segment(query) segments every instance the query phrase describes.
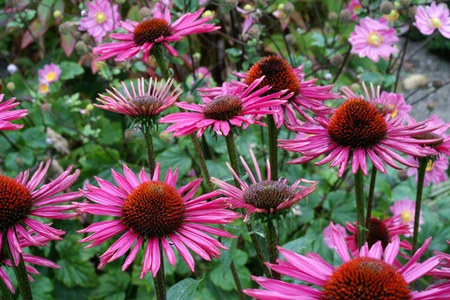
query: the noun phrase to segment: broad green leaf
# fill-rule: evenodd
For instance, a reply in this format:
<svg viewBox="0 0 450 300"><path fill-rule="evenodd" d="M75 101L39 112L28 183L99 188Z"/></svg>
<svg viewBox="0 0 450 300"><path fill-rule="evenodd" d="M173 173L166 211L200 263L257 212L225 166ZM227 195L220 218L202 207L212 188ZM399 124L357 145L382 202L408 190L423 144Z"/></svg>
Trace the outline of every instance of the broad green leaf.
<svg viewBox="0 0 450 300"><path fill-rule="evenodd" d="M191 278L187 278L179 282L170 288L167 293L167 299L176 300L190 300L194 298L194 295L198 285L200 281Z"/></svg>
<svg viewBox="0 0 450 300"><path fill-rule="evenodd" d="M173 169L178 168L179 172L179 177L184 176L192 167L192 160L183 149L181 149L178 147L173 147L168 149L161 154L157 156L157 161L160 161L162 169L167 170L170 166Z"/></svg>
<svg viewBox="0 0 450 300"><path fill-rule="evenodd" d="M61 72L61 80L67 80L72 79L79 75L84 73L84 69L76 63L74 62L68 61L64 61L60 64Z"/></svg>
<svg viewBox="0 0 450 300"><path fill-rule="evenodd" d="M382 85L384 80L384 76L379 73L373 72L365 72L367 73L362 73L360 78L361 82L372 83L375 85Z"/></svg>
<svg viewBox="0 0 450 300"><path fill-rule="evenodd" d="M130 282L130 275L125 272L118 272L111 274L106 274L99 277L99 284L98 288L94 290L94 291L91 295L93 299L97 299L120 300L125 299L126 295L125 293Z"/></svg>
<svg viewBox="0 0 450 300"><path fill-rule="evenodd" d="M70 287L95 287L98 285L97 280L97 276L93 265L89 262L80 260L78 261L73 261L69 261L65 259L61 259L56 262L61 268L55 270L55 275L56 279L62 282L65 286Z"/></svg>
<svg viewBox="0 0 450 300"><path fill-rule="evenodd" d="M73 288L69 288L61 283L57 281L56 280L54 290L53 295L54 293L54 297L53 299L76 300L84 299L88 299L90 294L91 294L92 289L84 288L78 286ZM34 297L36 298L34 299L40 299L38 298Z"/></svg>
<svg viewBox="0 0 450 300"><path fill-rule="evenodd" d="M315 32L312 33L312 38L313 40L311 44L318 47L323 48L325 45L325 41L324 37L321 33Z"/></svg>
<svg viewBox="0 0 450 300"><path fill-rule="evenodd" d="M287 249L299 254L304 254L307 250L311 248L311 244L315 241L315 238L306 236L297 239L289 242L283 245L282 248Z"/></svg>
<svg viewBox="0 0 450 300"><path fill-rule="evenodd" d="M44 275L36 275L32 277L34 278L34 280L31 284L32 293L34 298L37 299L48 300L52 300L53 296L51 295L51 291L52 293L54 287L52 282L49 278L45 277L42 276Z"/></svg>
<svg viewBox="0 0 450 300"><path fill-rule="evenodd" d="M23 132L23 138L26 142L27 146L31 147L32 148L37 148L44 149L48 147L48 143L47 145L46 140L47 137L44 131L44 130L43 126L39 126L37 127L33 127L29 128L24 131Z"/></svg>

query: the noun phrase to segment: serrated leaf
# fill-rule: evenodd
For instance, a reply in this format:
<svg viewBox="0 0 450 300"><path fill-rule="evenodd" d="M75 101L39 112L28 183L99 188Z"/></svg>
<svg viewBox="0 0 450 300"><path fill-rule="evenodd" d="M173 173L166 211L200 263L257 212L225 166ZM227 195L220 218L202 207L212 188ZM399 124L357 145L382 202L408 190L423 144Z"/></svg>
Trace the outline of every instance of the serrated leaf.
<svg viewBox="0 0 450 300"><path fill-rule="evenodd" d="M95 255L97 250L92 248L84 249L85 245L78 242L81 237L77 235L72 234L65 237L65 239L57 243L56 244L55 248L62 258L69 260L75 258L76 261L80 260L87 261Z"/></svg>
<svg viewBox="0 0 450 300"><path fill-rule="evenodd" d="M384 77L384 76L379 73L373 72L368 72L361 74L360 80L363 82L369 83L369 82L374 84L375 85L380 85L383 83Z"/></svg>
<svg viewBox="0 0 450 300"><path fill-rule="evenodd" d="M283 248L287 249L296 253L303 254L307 251L306 250L311 248L311 244L316 240L314 238L306 236L297 239L289 242L283 245L282 248Z"/></svg>
<svg viewBox="0 0 450 300"><path fill-rule="evenodd" d="M130 275L125 272L118 272L120 273L107 274L100 276L99 281L99 286L91 295L93 299L110 299L108 300L115 299L120 300L125 299L126 295L125 293L130 282Z"/></svg>
<svg viewBox="0 0 450 300"><path fill-rule="evenodd" d="M34 127L26 129L23 133L23 138L26 142L27 146L31 147L32 148L39 148L44 149L48 147L48 143L47 145L46 140L47 137L44 131L44 130L43 126L37 126L39 127Z"/></svg>
<svg viewBox="0 0 450 300"><path fill-rule="evenodd" d="M178 147L173 147L168 149L161 154L157 156L157 161L160 161L162 168L166 169L171 166L173 169L178 168L179 176L181 177L185 175L192 167L192 160L183 150Z"/></svg>
<svg viewBox="0 0 450 300"><path fill-rule="evenodd" d="M31 287L33 296L36 299L48 300L52 300L54 296L50 295L53 290L53 284L50 279L41 275L36 275L38 276L34 276L34 282L31 283Z"/></svg>
<svg viewBox="0 0 450 300"><path fill-rule="evenodd" d="M36 39L40 37L47 31L48 27L46 24L42 24L38 19L35 19L29 26L22 37L21 45L21 49L25 48Z"/></svg>
<svg viewBox="0 0 450 300"><path fill-rule="evenodd" d="M63 61L60 65L61 70L61 74L60 78L63 80L67 80L72 79L79 75L84 73L84 69L76 63L75 62L67 61Z"/></svg>
<svg viewBox="0 0 450 300"><path fill-rule="evenodd" d="M195 280L191 278L186 278L173 286L169 289L167 294L167 298L172 300L190 300L194 298L194 295L198 285L200 281Z"/></svg>
<svg viewBox="0 0 450 300"><path fill-rule="evenodd" d="M121 144L123 140L122 127L118 122L112 122L107 125L107 130L102 130L100 133L98 141L102 144L105 145Z"/></svg>
<svg viewBox="0 0 450 300"><path fill-rule="evenodd" d="M73 262L63 259L57 261L57 263L61 268L55 270L55 275L56 279L60 281L68 287L96 287L98 283L97 282L97 278L94 267L91 263L84 261L80 260L76 262Z"/></svg>

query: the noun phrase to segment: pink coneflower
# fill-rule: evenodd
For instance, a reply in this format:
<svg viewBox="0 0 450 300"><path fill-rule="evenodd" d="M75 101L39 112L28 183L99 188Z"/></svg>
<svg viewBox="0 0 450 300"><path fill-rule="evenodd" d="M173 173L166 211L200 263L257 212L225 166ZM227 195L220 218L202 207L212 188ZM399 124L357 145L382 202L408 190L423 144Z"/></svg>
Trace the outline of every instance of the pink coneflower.
<svg viewBox="0 0 450 300"><path fill-rule="evenodd" d="M441 3L437 6L435 2L432 2L431 5L426 7L420 6L417 7L417 11L415 17L415 22L413 23L419 30L422 34L427 35L431 35L436 29L446 38L450 38L450 13L448 8L445 3Z"/></svg>
<svg viewBox="0 0 450 300"><path fill-rule="evenodd" d="M260 216L265 217L264 215L275 215L281 213L288 212L291 207L302 199L306 197L314 191L317 187L318 182L301 179L296 180L290 187L286 178L280 178L277 180L271 180L270 175L270 166L269 161L266 162L267 166L267 180L263 180L257 160L252 150L250 152L256 173L256 178L247 164L244 159L240 157L251 183L249 184L241 179L235 172L231 166L227 163L228 168L240 185L240 188L214 177L210 180L220 188L219 191L225 196L225 200L232 205L233 208L242 208L246 210L244 221L247 222L249 217L254 213L265 214ZM307 187L300 185L302 182L311 184Z"/></svg>
<svg viewBox="0 0 450 300"><path fill-rule="evenodd" d="M44 185L37 189L38 185L43 181L45 177L51 162L50 160L45 163L41 163L33 176L29 180L30 170L18 174L15 179L0 175L0 193L2 196L2 201L0 201L0 231L6 238L16 265L18 265L20 260L20 254L23 254L23 250L18 241L19 235L23 237L30 245L37 246L41 246L42 242L33 238L24 227L29 227L34 232L45 237L49 240L60 240L60 235L64 234L64 231L58 230L31 218L31 216L43 218L58 219L64 219L74 217L78 213L62 213L73 208L73 205L55 205L76 199L80 196L79 192L71 192L59 194L69 188L78 178L80 171L76 170L74 174L70 175L73 166L70 167L54 180Z"/></svg>
<svg viewBox="0 0 450 300"><path fill-rule="evenodd" d="M32 274L38 275L40 274L38 270L29 264L53 268L60 268L60 266L49 260L44 258L25 253L22 254L25 265L25 269L27 273ZM2 246L0 241L0 277L12 293L15 293L12 283L8 275L3 268L3 266L9 267L13 267L12 263L7 257L6 250ZM31 244L19 234L18 237L18 243L22 249L31 246ZM32 236L34 240L39 242L41 245L45 245L49 240L45 237L40 235ZM28 274L28 280L32 282L35 280Z"/></svg>
<svg viewBox="0 0 450 300"><path fill-rule="evenodd" d="M419 140L434 138L439 140L437 142L431 143L427 143L426 146L430 147L436 150L438 155L445 154L450 156L450 136L446 135L446 131L450 128L450 123L446 123L439 119L437 115L433 115L429 120L426 125L429 128L435 128L432 132L426 134L414 135L414 139L415 138ZM413 124L417 123L412 117L408 118L409 123Z"/></svg>
<svg viewBox="0 0 450 300"><path fill-rule="evenodd" d="M210 93L207 92L202 95L203 104L199 104L180 102L174 104L181 108L192 111L193 112L183 112L171 114L160 119L159 123L175 123L167 128L165 132L174 132L173 136L183 136L197 131L197 137L200 137L206 129L210 128L219 135L227 136L234 127L246 127L251 124L256 124L264 126L265 124L255 120L257 115L275 113L268 108L273 105L285 103L285 100L278 99L285 91L263 96L271 89L267 86L259 87L264 78L261 78L247 87L242 85L230 84L225 82L221 88L216 88Z"/></svg>
<svg viewBox="0 0 450 300"><path fill-rule="evenodd" d="M446 171L448 168L448 164L449 164L447 156L438 156L434 158L429 158L427 163L424 181L424 185L429 185L432 183L435 185L439 184L439 183L447 181L447 176ZM407 176L414 176L417 183L418 177L418 168L409 168L407 172ZM410 156L408 157L408 161L413 163L417 161L415 158Z"/></svg>
<svg viewBox="0 0 450 300"><path fill-rule="evenodd" d="M153 18L144 20L139 23L133 21L121 22L122 27L129 32L124 34L121 33L111 34L111 37L119 41L98 46L92 50L93 52L100 55L98 60L105 60L110 58L116 56L115 61L125 61L134 57L142 51L142 60L146 62L152 50L155 45L161 45L165 47L173 57L179 54L169 43L181 40L184 36L194 34L209 32L219 29L220 27L205 23L213 18L212 16L198 19L204 9L203 8L194 13L186 13L173 23L171 23L170 11L167 7L164 12L160 11L156 12Z"/></svg>
<svg viewBox="0 0 450 300"><path fill-rule="evenodd" d="M398 268L394 265L399 251L399 240L397 236L385 249L384 254L381 242L377 242L370 250L366 243L361 249L357 257L351 257L344 239L337 230L333 230L332 236L336 251L343 261L342 265L335 267L328 263L316 253L309 253L301 255L279 247L280 252L287 261L279 259L276 264L267 264L271 269L283 275L290 276L304 283L290 283L279 280L253 276L252 279L259 283L264 289L248 289L243 291L248 295L260 299L387 299L432 300L443 299L450 294L450 286L430 287L424 291L412 291L409 284L425 275L439 264L440 257L434 256L421 263L417 261L423 255L431 242L431 238L427 239L424 244L405 265Z"/></svg>
<svg viewBox="0 0 450 300"><path fill-rule="evenodd" d="M407 198L395 201L394 205L389 208L395 218L393 219L393 223L396 225L404 224L408 225L409 233L404 234L405 237L411 237L413 233L414 222L415 216L415 208L416 206L415 201L410 200ZM423 215L423 211L420 212L419 225L424 224Z"/></svg>
<svg viewBox="0 0 450 300"><path fill-rule="evenodd" d="M396 236L409 234L409 229L408 225L398 222L400 220L400 216L394 216L394 217L383 220L371 217L370 222L369 229L367 233L367 240L368 248L371 249L373 245L380 241L382 246L384 250L387 246ZM358 240L358 222L351 224L347 222L346 225L347 230L352 234L346 237L345 237L348 247L355 257L359 250L357 239ZM400 242L400 247L406 250L410 250L412 249L411 245L408 241L404 240Z"/></svg>
<svg viewBox="0 0 450 300"><path fill-rule="evenodd" d="M324 229L322 233L323 237L324 244L329 248L332 249L334 249L334 245L335 246L332 239L332 226L331 224L324 228ZM344 239L345 238L348 236L347 231L345 227L339 224L335 224L334 227L341 235Z"/></svg>
<svg viewBox="0 0 450 300"><path fill-rule="evenodd" d="M120 15L118 11L118 4L111 5L110 0L94 0L96 1L87 4L88 10L88 15L81 19L80 24L79 30L87 31L90 36L94 37L97 42L101 43L104 37L110 32L114 30L119 28Z"/></svg>
<svg viewBox="0 0 450 300"><path fill-rule="evenodd" d="M399 93L394 93L382 91L379 98L374 98L373 101L379 107L380 111L384 114L388 114L392 118L402 118L403 121L409 116L408 114L411 110L413 106L406 104L404 97Z"/></svg>
<svg viewBox="0 0 450 300"><path fill-rule="evenodd" d="M366 157L381 173L386 173L384 162L395 169L399 169L394 160L404 165L418 167L417 163L411 163L392 150L396 150L409 155L420 156L433 155L433 149L421 147L422 144L426 144L437 139L419 140L410 136L428 133L434 130L426 126L427 121L405 126L401 124L403 120L396 118L392 119L386 115L382 115L377 106L373 104L366 87L364 87L368 101L361 96L356 96L347 86L342 89L346 101L338 107L330 118L319 116L315 118L321 129L313 128L306 126L297 127L296 131L311 135L305 139L279 140L279 146L288 151L299 152L305 156L290 161L291 164L305 163L324 154L328 155L315 164L320 165L331 162L330 166L339 166L338 176L342 176L350 160L353 174L360 170L368 177ZM375 92L372 86L372 98L379 98L379 89Z"/></svg>
<svg viewBox="0 0 450 300"><path fill-rule="evenodd" d="M54 82L58 80L61 74L61 70L59 66L53 63L49 64L47 64L43 66L43 68L38 71L39 78L40 82L44 82L49 83Z"/></svg>
<svg viewBox="0 0 450 300"><path fill-rule="evenodd" d="M316 86L315 83L318 79L304 80L306 74L302 72L304 65L294 69L286 60L279 56L273 55L263 58L251 67L247 73L234 73L234 75L244 79L245 84L250 85L256 80L265 75L265 79L260 83L260 86L270 85L272 88L268 93L275 93L284 90L288 91L293 94L287 98L288 102L282 105L273 105L272 108L278 112L273 115L277 129L284 124L288 127L294 125L303 124L298 119L295 112L297 112L307 120L311 118L306 113L304 109L310 110L317 114L323 114L330 113L331 109L327 106L322 101L339 98L339 95L333 93L332 89L333 85L321 86Z"/></svg>
<svg viewBox="0 0 450 300"><path fill-rule="evenodd" d="M21 110L10 110L20 104L19 102L15 102L16 98L12 98L5 101L5 102L1 103L4 98L4 94L0 94L0 130L16 130L22 128L24 124L14 124L9 121L20 119L28 114L28 110L25 109Z"/></svg>
<svg viewBox="0 0 450 300"><path fill-rule="evenodd" d="M361 2L360 4L359 0L351 0L348 4L347 9L351 14L351 18L354 22L355 21L357 20L357 11L362 9L363 8Z"/></svg>
<svg viewBox="0 0 450 300"><path fill-rule="evenodd" d="M132 80L131 83L131 93L125 83L121 82L123 94L113 86L112 91L107 90L108 95L99 94L98 100L101 104L94 104L96 107L113 112L127 115L137 121L149 122L153 124L162 112L174 104L178 97L182 92L179 85L172 89L174 83L173 78L165 82L160 80L159 85L157 79L150 78L147 85L144 78L137 79L137 90Z"/></svg>
<svg viewBox="0 0 450 300"><path fill-rule="evenodd" d="M349 40L352 46L351 52L357 54L361 57L367 57L374 62L378 62L379 58L387 59L393 53L399 52L393 46L398 40L395 29L388 26L388 22L386 19L382 18L378 20L371 19L370 17L366 17L360 20L360 25L355 25L355 31L351 33Z"/></svg>
<svg viewBox="0 0 450 300"><path fill-rule="evenodd" d="M171 244L177 249L190 269L194 271L194 260L187 247L204 259L209 261L212 257L217 258L220 254L219 248L226 249L222 244L205 233L230 238L235 237L223 230L208 226L205 224L224 224L232 222L240 215L228 209L226 203L220 199L212 200L220 194L213 192L194 198L202 179L197 179L180 188L176 188L178 173L170 168L167 172L164 180L160 182L160 166L158 162L153 178L149 178L143 169L136 175L124 164L124 176L112 170L113 177L118 187L100 178L96 178L99 187L86 185L88 191L83 191L86 197L95 203L79 203L80 212L96 215L116 217L116 219L99 222L92 224L79 232L86 233L93 232L93 234L81 240L81 242L93 242L86 247L97 246L116 235L122 234L100 257L99 269L107 263L111 262L122 256L129 251L122 267L123 271L134 261L138 252L141 248L145 251L141 274L141 279L151 270L154 278L160 267L160 251L164 250L170 264L175 265L176 257L172 249ZM160 239L163 249L158 248Z"/></svg>

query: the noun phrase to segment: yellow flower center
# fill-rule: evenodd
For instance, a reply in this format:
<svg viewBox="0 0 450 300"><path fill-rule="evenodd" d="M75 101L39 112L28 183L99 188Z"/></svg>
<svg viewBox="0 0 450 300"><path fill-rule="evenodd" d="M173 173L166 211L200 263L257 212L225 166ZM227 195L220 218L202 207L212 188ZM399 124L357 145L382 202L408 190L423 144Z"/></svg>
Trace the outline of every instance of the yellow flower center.
<svg viewBox="0 0 450 300"><path fill-rule="evenodd" d="M413 218L413 214L412 214L411 210L405 209L407 210L403 210L401 213L402 220L406 223L408 223L412 222Z"/></svg>
<svg viewBox="0 0 450 300"><path fill-rule="evenodd" d="M51 71L52 72L47 73L45 76L46 81L49 82L53 81L55 80L57 76L55 72Z"/></svg>
<svg viewBox="0 0 450 300"><path fill-rule="evenodd" d="M358 4L356 4L353 8L353 10L354 12L358 10L362 9L362 6Z"/></svg>
<svg viewBox="0 0 450 300"><path fill-rule="evenodd" d="M434 166L434 163L432 159L430 159L427 164L426 168L426 172L431 172L429 171L433 170Z"/></svg>
<svg viewBox="0 0 450 300"><path fill-rule="evenodd" d="M107 20L107 17L105 13L103 12L97 12L95 16L95 21L96 19L97 24L101 25L102 24Z"/></svg>
<svg viewBox="0 0 450 300"><path fill-rule="evenodd" d="M440 28L442 25L441 21L439 20L441 19L435 18L431 18L430 21L432 27L436 28Z"/></svg>
<svg viewBox="0 0 450 300"><path fill-rule="evenodd" d="M49 88L48 84L47 84L43 83L45 84L40 84L39 87L39 92L42 94L47 94L49 92Z"/></svg>
<svg viewBox="0 0 450 300"><path fill-rule="evenodd" d="M370 45L378 47L379 46L382 44L382 37L378 32L374 31L371 31L367 37L367 41Z"/></svg>

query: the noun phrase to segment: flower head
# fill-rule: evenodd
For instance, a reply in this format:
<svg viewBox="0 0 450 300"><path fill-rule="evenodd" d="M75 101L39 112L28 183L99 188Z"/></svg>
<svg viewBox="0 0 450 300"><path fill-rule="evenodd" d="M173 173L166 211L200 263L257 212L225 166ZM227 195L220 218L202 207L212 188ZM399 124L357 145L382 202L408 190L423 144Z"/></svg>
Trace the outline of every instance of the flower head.
<svg viewBox="0 0 450 300"><path fill-rule="evenodd" d="M362 5L359 0L350 0L350 2L348 4L347 9L351 14L351 19L354 21L356 21L358 17L357 16L357 11L362 9L363 8Z"/></svg>
<svg viewBox="0 0 450 300"><path fill-rule="evenodd" d="M393 225L407 224L409 229L409 233L404 234L405 237L411 237L413 233L414 224L415 216L415 201L410 200L407 198L395 201L394 205L389 208L392 213L394 217L392 220ZM423 211L420 212L419 225L424 224L423 215Z"/></svg>
<svg viewBox="0 0 450 300"><path fill-rule="evenodd" d="M388 26L387 20L383 18L376 20L367 17L360 20L360 25L355 26L355 31L351 33L349 41L352 46L351 52L357 54L361 57L368 57L374 62L378 62L379 58L387 59L392 53L396 53L398 50L392 46L398 41L395 29Z"/></svg>
<svg viewBox="0 0 450 300"><path fill-rule="evenodd" d="M428 158L428 162L425 171L424 185L429 185L432 183L436 185L442 182L446 182L448 178L446 172L448 168L449 162L447 156L439 156L433 157ZM409 168L407 172L407 176L415 176L416 182L418 179L418 172L417 168ZM408 161L413 163L417 161L413 156L408 157Z"/></svg>
<svg viewBox="0 0 450 300"><path fill-rule="evenodd" d="M136 175L124 164L124 176L112 170L112 175L118 187L100 178L96 178L99 187L86 184L87 190L83 194L94 203L79 203L80 212L96 215L102 215L116 217L116 219L94 223L79 232L94 233L80 242L93 242L86 247L96 246L116 235L122 234L100 258L99 268L129 252L122 267L124 271L135 259L138 252L141 247L145 252L141 275L141 280L150 270L155 278L161 264L160 251L164 250L170 264L175 266L176 260L171 244L177 249L191 270L194 271L194 260L187 247L204 259L209 261L212 257L217 258L220 254L219 248L226 249L222 244L205 233L229 238L235 237L223 230L208 226L205 224L227 224L240 216L227 208L227 204L221 199L212 200L220 193L213 192L194 198L196 192L201 183L202 179L197 179L177 189L178 171L168 170L164 180L160 180L160 166L158 162L153 178L149 178L143 169ZM158 247L161 240L162 250Z"/></svg>
<svg viewBox="0 0 450 300"><path fill-rule="evenodd" d="M332 92L332 85L322 86L316 86L315 83L318 79L304 80L305 74L302 72L304 64L295 69L285 60L281 57L273 55L263 58L251 67L247 73L235 73L233 74L243 79L245 84L249 85L264 76L264 80L260 83L260 87L267 85L273 88L267 93L276 93L284 90L290 93L282 96L289 101L281 105L272 105L272 109L278 111L273 115L277 128L280 128L284 123L287 127L302 124L298 119L295 112L297 112L307 120L312 119L305 113L304 109L310 110L317 114L323 114L330 113L331 109L327 106L322 101L339 98L340 97Z"/></svg>
<svg viewBox="0 0 450 300"><path fill-rule="evenodd" d="M279 140L280 147L288 151L299 152L305 156L288 162L294 164L307 162L323 154L328 154L325 158L315 164L320 165L331 162L331 166L339 166L338 175L342 176L350 160L351 161L352 173L356 173L360 168L364 175L368 176L366 158L368 158L379 171L386 174L385 163L396 169L400 169L393 160L407 166L413 166L407 160L392 150L393 149L406 154L417 156L433 155L433 149L421 146L437 139L417 140L413 135L429 133L435 129L426 127L427 121L404 126L401 119L392 119L387 115L383 115L370 98L369 93L364 85L367 100L360 96L356 96L347 86L342 89L345 95L346 101L337 108L331 118L319 117L314 118L322 128L316 128L309 126L296 127L296 131L311 135L305 139ZM372 98L379 98L379 88L376 94L372 85ZM418 167L417 163L413 163L414 167Z"/></svg>
<svg viewBox="0 0 450 300"><path fill-rule="evenodd" d="M20 104L19 102L15 102L16 98L11 98L1 104L4 98L4 94L0 94L0 130L16 130L22 128L24 124L14 124L9 121L20 119L28 114L28 110L25 109L21 110L10 110Z"/></svg>
<svg viewBox="0 0 450 300"><path fill-rule="evenodd" d="M54 180L37 188L44 179L51 162L47 160L47 163L41 163L33 176L29 180L30 170L18 174L15 179L0 175L0 193L2 196L2 201L0 201L0 232L6 236L15 264L19 265L20 255L24 252L18 241L19 235L31 245L36 246L42 246L42 241L36 239L28 233L25 227L29 227L34 232L45 237L49 240L61 240L60 235L64 234L64 231L59 230L32 218L30 216L55 219L64 219L74 217L78 213L61 213L73 208L73 205L55 205L79 198L80 196L79 192L71 192L58 194L68 189L77 179L80 171L76 170L74 174L70 175L73 167L70 167Z"/></svg>
<svg viewBox="0 0 450 300"><path fill-rule="evenodd" d="M433 1L430 6L422 7L424 6L418 6L416 12L414 25L418 28L421 33L425 35L431 35L436 29L446 38L450 38L450 12L446 4L442 3L438 5Z"/></svg>
<svg viewBox="0 0 450 300"><path fill-rule="evenodd" d="M206 129L210 128L219 135L227 136L235 127L247 126L251 124L266 125L254 119L257 115L274 113L274 111L269 109L270 106L286 102L277 98L286 92L284 91L269 95L265 95L270 88L266 86L260 88L259 85L265 78L261 78L247 87L242 85L225 83L220 88L204 89L199 90L206 91L202 96L203 104L199 104L180 102L174 104L181 108L192 111L193 112L183 112L171 114L165 117L160 119L160 123L175 123L166 129L167 132L174 132L173 136L183 136L197 131L197 137L200 137Z"/></svg>
<svg viewBox="0 0 450 300"><path fill-rule="evenodd" d="M54 82L58 80L61 74L61 70L59 66L55 64L51 63L52 64L47 64L43 66L43 68L38 71L39 78L40 82L44 82L49 83Z"/></svg>
<svg viewBox="0 0 450 300"><path fill-rule="evenodd" d="M427 146L436 150L438 155L443 154L450 156L450 136L447 135L446 132L450 127L450 123L446 123L438 118L437 115L433 115L426 124L427 128L431 128L435 129L431 132L422 134L414 135L413 137L419 140L437 139L436 142L426 143L426 147ZM409 117L408 120L411 124L415 124L417 122L413 118Z"/></svg>
<svg viewBox="0 0 450 300"><path fill-rule="evenodd" d="M382 114L388 114L392 118L401 118L404 120L409 116L408 114L412 109L411 105L406 104L404 97L399 93L393 93L382 91L379 98L374 98L373 101L379 108Z"/></svg>
<svg viewBox="0 0 450 300"><path fill-rule="evenodd" d="M323 235L323 240L326 246L331 249L334 249L334 245L335 246L332 239L332 226L331 224L324 228L322 235ZM342 237L346 238L348 236L347 231L345 227L339 224L337 224L333 227L340 233Z"/></svg>
<svg viewBox="0 0 450 300"><path fill-rule="evenodd" d="M108 0L94 0L96 1L87 4L88 10L87 16L81 19L80 24L79 30L87 31L90 36L94 37L97 42L101 43L104 37L110 32L114 30L119 28L120 15L118 11L118 4L111 5L111 2Z"/></svg>
<svg viewBox="0 0 450 300"><path fill-rule="evenodd" d="M40 82L38 88L38 92L43 95L47 95L50 91L50 88L49 83L45 82Z"/></svg>
<svg viewBox="0 0 450 300"><path fill-rule="evenodd" d="M294 284L273 279L252 276L252 279L259 283L264 289L248 289L243 291L248 295L260 299L346 299L351 295L352 299L424 299L428 300L445 298L450 293L450 286L430 287L425 291L412 291L409 284L437 267L441 258L434 256L419 264L418 259L423 255L431 242L431 238L427 239L424 244L404 266L398 267L394 264L399 251L399 240L396 236L391 243L387 245L383 252L381 242L377 242L369 251L367 243L362 247L357 256L352 258L349 254L345 241L335 228L332 233L333 242L337 253L343 261L342 265L335 267L328 263L316 253L309 253L301 255L280 247L278 248L281 254L286 260L277 259L277 264L267 264L271 269L283 275L292 277L305 283Z"/></svg>
<svg viewBox="0 0 450 300"><path fill-rule="evenodd" d="M124 114L130 117L134 123L143 124L155 124L158 118L162 112L174 104L178 97L182 92L178 85L171 91L174 81L171 79L165 82L160 80L159 85L157 79L150 78L147 85L143 77L137 80L137 90L132 80L131 83L131 92L123 81L122 83L123 94L113 87L111 91L107 90L108 95L104 95L100 94L98 100L102 104L94 104L96 107L117 113Z"/></svg>
<svg viewBox="0 0 450 300"><path fill-rule="evenodd" d="M92 50L93 52L100 55L98 60L105 60L110 58L116 56L115 61L125 61L134 57L142 51L142 60L146 62L154 46L161 45L165 47L173 57L179 54L169 43L181 40L184 36L194 34L209 32L219 29L220 27L205 23L213 18L212 16L198 19L204 10L203 8L194 13L186 13L173 23L171 23L170 10L166 7L164 11L159 11L155 13L153 18L144 20L139 23L133 21L121 22L122 27L128 32L112 34L110 36L120 42L109 43L98 46Z"/></svg>
<svg viewBox="0 0 450 300"><path fill-rule="evenodd" d="M280 178L277 180L272 180L270 176L270 165L267 160L267 179L263 180L257 160L253 152L250 149L250 153L256 172L256 178L242 156L241 161L252 183L245 182L236 174L231 166L227 163L228 168L240 185L240 188L214 177L210 180L220 188L220 192L225 196L225 200L232 205L233 208L244 208L246 211L244 222L248 221L249 216L255 213L260 214L263 218L267 215L274 215L286 213L295 204L313 192L317 187L318 182L301 179L296 180L292 185L288 185L288 180L284 178ZM311 184L307 187L300 185L303 182Z"/></svg>

